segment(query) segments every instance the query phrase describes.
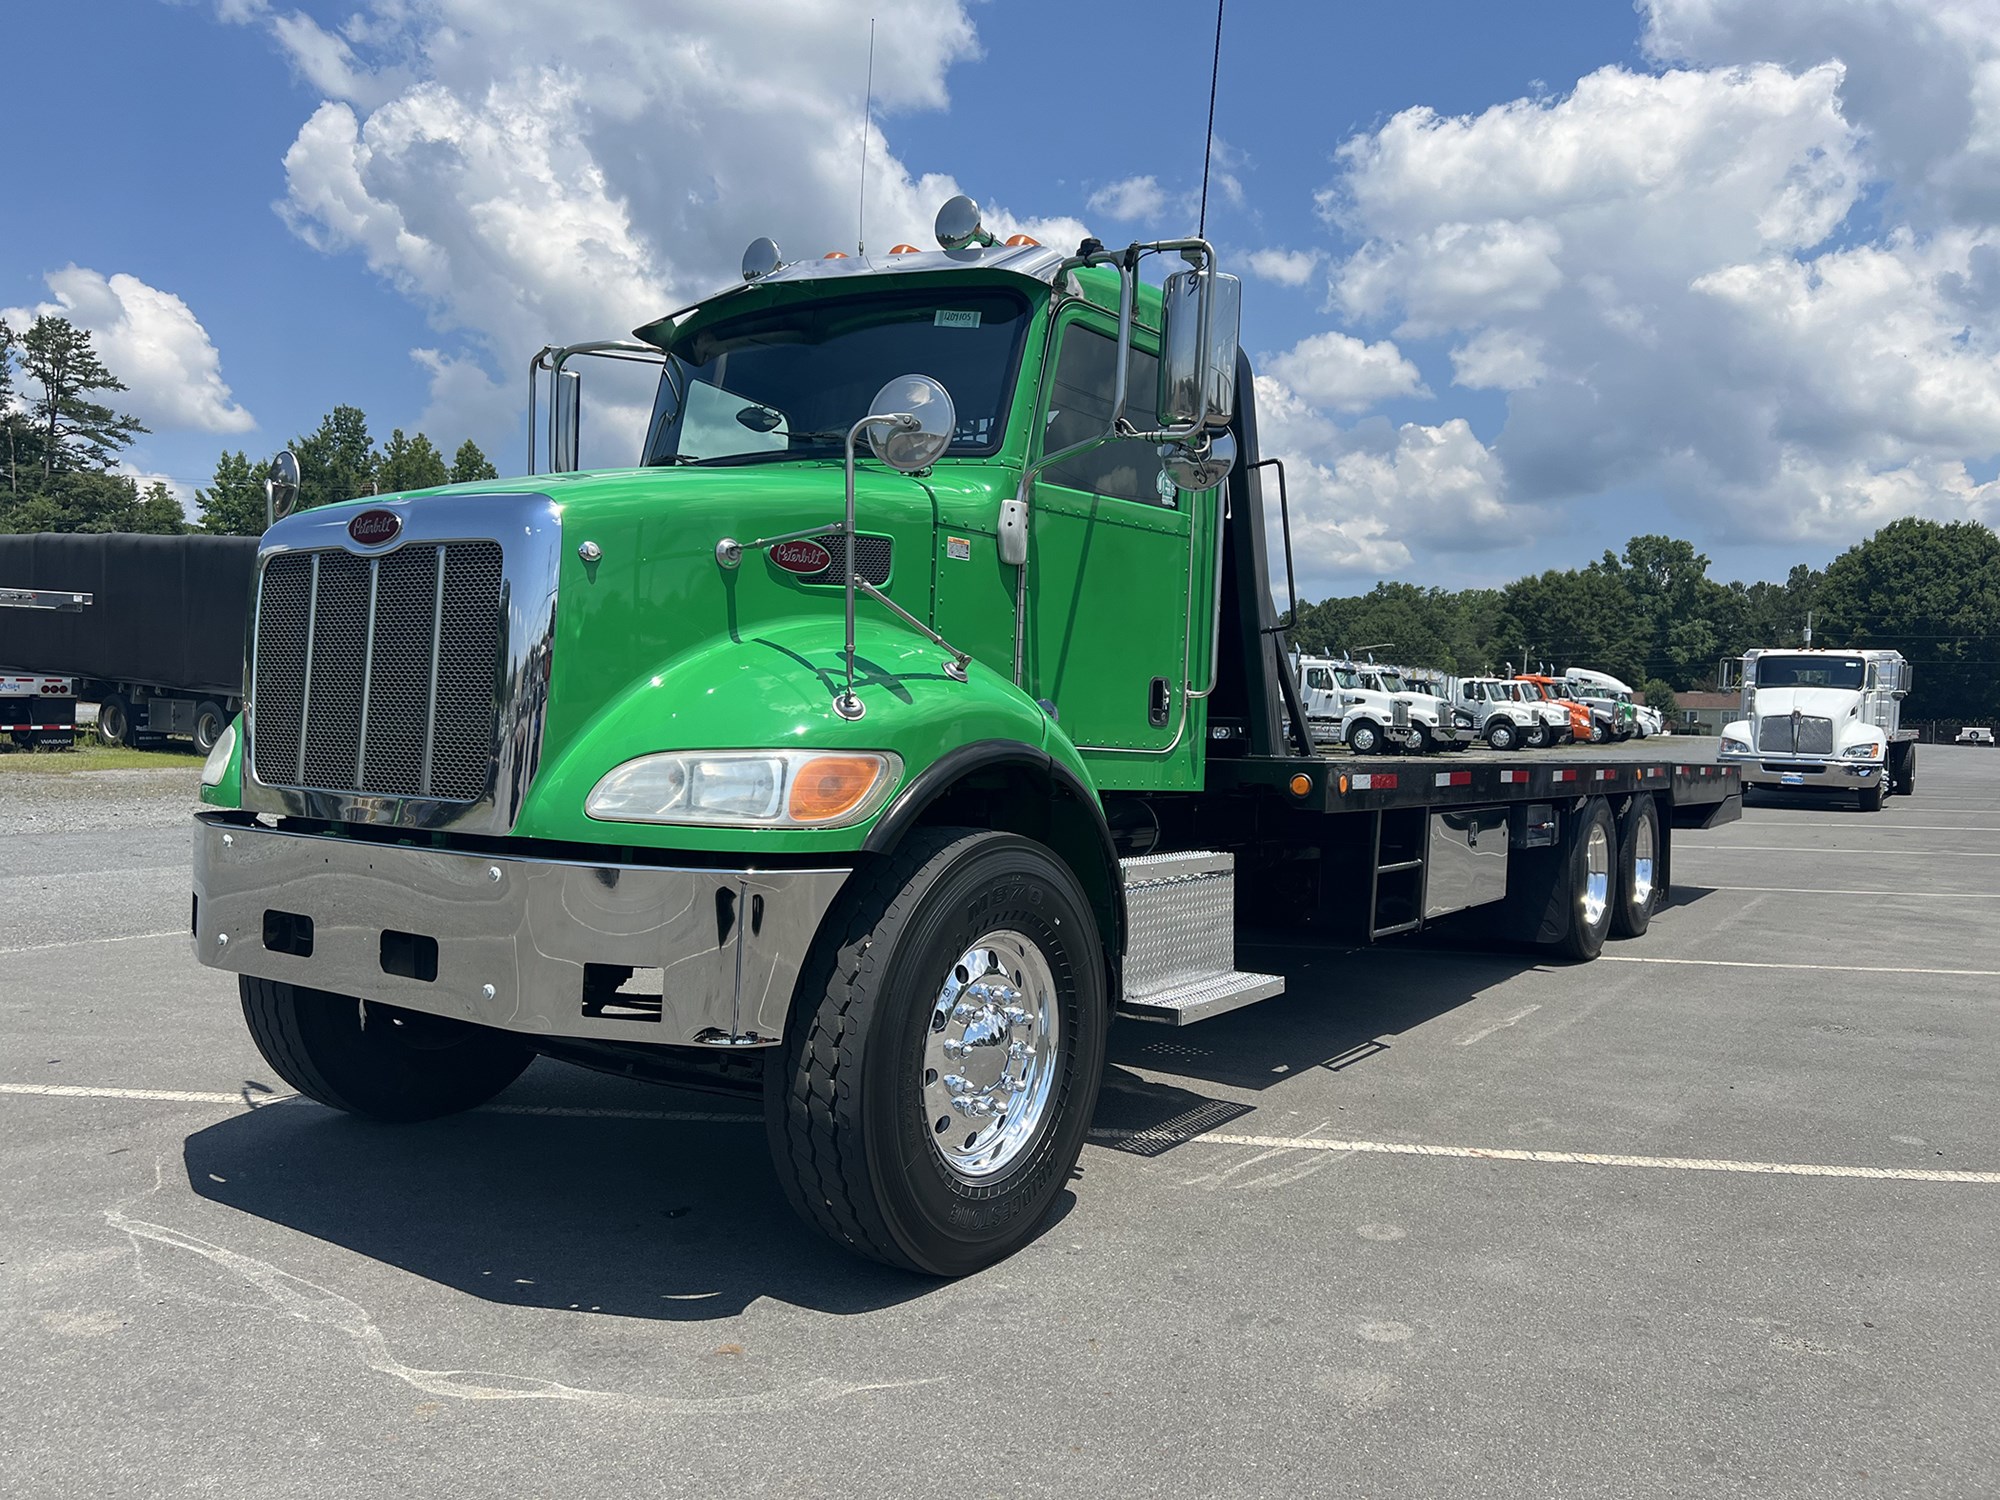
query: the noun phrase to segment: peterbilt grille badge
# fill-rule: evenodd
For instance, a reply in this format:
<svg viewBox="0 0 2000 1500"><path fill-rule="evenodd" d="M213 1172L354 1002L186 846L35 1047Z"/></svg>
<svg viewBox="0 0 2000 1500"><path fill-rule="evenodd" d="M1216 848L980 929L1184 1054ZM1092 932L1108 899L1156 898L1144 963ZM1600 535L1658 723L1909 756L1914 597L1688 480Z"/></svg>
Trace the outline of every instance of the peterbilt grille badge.
<svg viewBox="0 0 2000 1500"><path fill-rule="evenodd" d="M357 514L348 523L347 530L351 539L359 546L377 546L393 540L400 532L403 523L401 517L394 512L383 509L370 509Z"/></svg>
<svg viewBox="0 0 2000 1500"><path fill-rule="evenodd" d="M770 548L769 556L777 566L789 572L803 576L825 572L832 564L832 556L826 548L809 539L796 539L780 543Z"/></svg>

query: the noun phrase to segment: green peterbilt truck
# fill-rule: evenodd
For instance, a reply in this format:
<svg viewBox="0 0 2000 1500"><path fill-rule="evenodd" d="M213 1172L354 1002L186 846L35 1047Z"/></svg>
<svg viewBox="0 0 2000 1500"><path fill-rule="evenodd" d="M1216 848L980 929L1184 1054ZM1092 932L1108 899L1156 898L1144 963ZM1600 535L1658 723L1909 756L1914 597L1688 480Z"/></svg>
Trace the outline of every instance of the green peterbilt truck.
<svg viewBox="0 0 2000 1500"><path fill-rule="evenodd" d="M770 241L752 245L742 284L641 328L635 344L546 351L555 473L325 506L279 520L261 543L244 712L208 760L194 850L193 942L201 962L237 972L248 1029L275 1072L308 1097L377 1120L416 1121L478 1106L540 1054L630 1076L761 1097L776 1171L801 1217L865 1256L932 1275L976 1271L1035 1235L1081 1154L1115 1015L1181 1025L1280 993L1283 978L1237 968L1238 921L1381 938L1468 910L1504 933L1591 958L1610 932L1638 934L1667 895L1671 831L1738 815L1735 775L1711 764L1460 756L1447 769L1314 751L1269 588L1264 480L1249 364L1236 347L1237 286L1199 239L1065 250L990 237L962 198L939 213L940 250L784 264ZM579 410L569 356L602 350L663 365L639 467L573 473Z"/></svg>

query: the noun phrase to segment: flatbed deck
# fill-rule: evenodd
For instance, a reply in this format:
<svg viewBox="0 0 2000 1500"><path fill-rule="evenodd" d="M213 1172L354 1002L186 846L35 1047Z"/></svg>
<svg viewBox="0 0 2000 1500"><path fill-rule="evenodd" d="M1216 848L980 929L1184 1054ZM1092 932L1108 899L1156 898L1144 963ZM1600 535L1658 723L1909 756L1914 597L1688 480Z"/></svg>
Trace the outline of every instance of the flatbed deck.
<svg viewBox="0 0 2000 1500"><path fill-rule="evenodd" d="M1666 794L1676 807L1721 804L1742 792L1739 768L1718 763L1716 741L1707 737L1661 736L1644 741L1503 752L1484 747L1423 753L1356 755L1342 747L1328 747L1316 756L1249 757L1210 761L1211 790L1260 787L1278 790L1300 808L1329 812L1360 812L1420 806L1445 807L1638 792ZM1300 776L1309 783L1302 792L1295 782Z"/></svg>

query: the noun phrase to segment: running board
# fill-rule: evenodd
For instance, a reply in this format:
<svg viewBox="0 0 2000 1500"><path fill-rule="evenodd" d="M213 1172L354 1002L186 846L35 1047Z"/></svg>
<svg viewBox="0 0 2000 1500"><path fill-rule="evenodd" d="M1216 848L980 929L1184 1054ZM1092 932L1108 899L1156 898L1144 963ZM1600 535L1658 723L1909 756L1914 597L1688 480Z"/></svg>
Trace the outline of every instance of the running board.
<svg viewBox="0 0 2000 1500"><path fill-rule="evenodd" d="M1283 993L1283 977L1237 971L1234 954L1235 918L1233 856L1226 853L1193 851L1121 860L1126 893L1128 937L1120 1015L1176 1026L1189 1024Z"/></svg>

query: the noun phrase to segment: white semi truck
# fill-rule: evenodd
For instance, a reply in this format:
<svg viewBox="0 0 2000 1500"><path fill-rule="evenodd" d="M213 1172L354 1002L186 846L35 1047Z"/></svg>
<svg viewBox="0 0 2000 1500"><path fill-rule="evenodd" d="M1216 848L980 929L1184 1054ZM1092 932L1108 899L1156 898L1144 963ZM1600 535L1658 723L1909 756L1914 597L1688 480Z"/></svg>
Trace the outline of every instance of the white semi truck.
<svg viewBox="0 0 2000 1500"><path fill-rule="evenodd" d="M1745 787L1854 794L1863 810L1880 810L1886 794L1908 795L1914 788L1917 731L1900 726L1900 709L1911 682L1911 666L1896 650L1799 650L1779 648L1747 651L1741 660L1742 717L1723 729L1719 758L1741 766ZM1725 686L1732 673L1725 662Z"/></svg>
<svg viewBox="0 0 2000 1500"><path fill-rule="evenodd" d="M1360 755L1400 747L1418 751L1450 747L1459 740L1450 704L1427 693L1414 692L1393 669L1349 660L1306 656L1299 659L1300 692L1314 738L1344 743Z"/></svg>

